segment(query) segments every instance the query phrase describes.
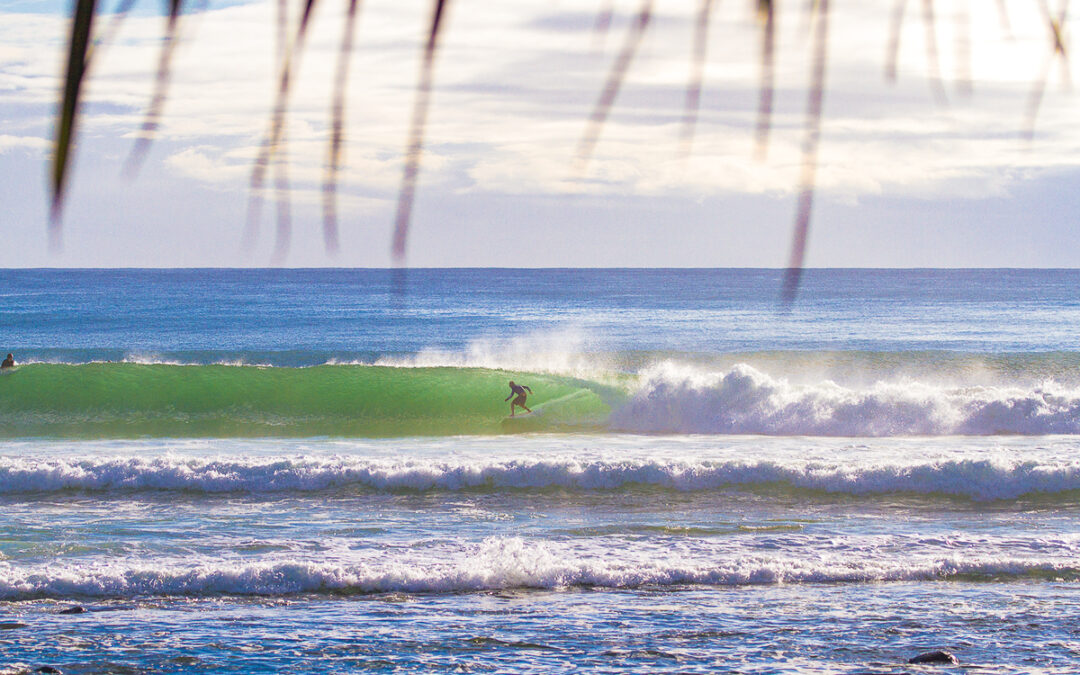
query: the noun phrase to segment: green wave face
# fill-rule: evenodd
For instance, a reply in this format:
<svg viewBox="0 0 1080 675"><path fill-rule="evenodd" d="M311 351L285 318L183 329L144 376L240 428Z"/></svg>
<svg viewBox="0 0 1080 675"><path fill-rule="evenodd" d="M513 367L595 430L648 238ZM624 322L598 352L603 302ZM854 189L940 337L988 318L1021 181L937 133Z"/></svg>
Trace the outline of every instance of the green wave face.
<svg viewBox="0 0 1080 675"><path fill-rule="evenodd" d="M223 365L195 366L118 363L75 364L29 364L0 375L0 437L130 438L135 437L387 437L511 433L525 431L553 431L602 427L610 410L600 395L603 387L571 378L470 368L401 368L357 365L330 365L307 368L285 368ZM509 413L508 383L511 379L530 386L535 393L527 399L536 415L502 424Z"/></svg>

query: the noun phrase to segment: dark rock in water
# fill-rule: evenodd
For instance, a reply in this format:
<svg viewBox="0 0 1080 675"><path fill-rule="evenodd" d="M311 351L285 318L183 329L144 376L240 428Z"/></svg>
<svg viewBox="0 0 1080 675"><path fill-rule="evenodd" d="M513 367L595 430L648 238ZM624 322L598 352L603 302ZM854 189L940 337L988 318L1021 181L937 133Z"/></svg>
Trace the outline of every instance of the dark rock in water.
<svg viewBox="0 0 1080 675"><path fill-rule="evenodd" d="M16 629L23 628L27 626L27 624L20 622L0 622L0 630L11 630Z"/></svg>
<svg viewBox="0 0 1080 675"><path fill-rule="evenodd" d="M58 675L62 675L62 671L60 669L50 666L43 666L38 668L35 672L40 673L44 673Z"/></svg>
<svg viewBox="0 0 1080 675"><path fill-rule="evenodd" d="M908 660L908 664L943 664L958 665L959 661L954 655L949 652L940 650L927 652L914 657Z"/></svg>
<svg viewBox="0 0 1080 675"><path fill-rule="evenodd" d="M73 606L57 612L62 615L69 615L80 614L86 612L85 608L78 606Z"/></svg>

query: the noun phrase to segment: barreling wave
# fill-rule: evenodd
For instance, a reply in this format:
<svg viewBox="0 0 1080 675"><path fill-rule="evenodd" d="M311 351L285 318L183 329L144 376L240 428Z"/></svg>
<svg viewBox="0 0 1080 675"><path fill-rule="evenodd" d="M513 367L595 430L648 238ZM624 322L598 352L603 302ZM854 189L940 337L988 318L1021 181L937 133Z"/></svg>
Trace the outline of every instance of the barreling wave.
<svg viewBox="0 0 1080 675"><path fill-rule="evenodd" d="M0 376L0 438L342 437L347 438L472 435L530 432L617 432L655 434L715 434L873 437L1018 434L1023 435L1080 434L1080 382L1071 381L1072 355L1007 355L984 361L974 355L944 356L938 353L764 354L741 355L754 366L722 354L697 359L656 354L582 356L560 359L543 354L533 362L516 351L506 363L486 353L463 359L428 353L412 359L380 359L382 365L331 363L307 367L109 362L23 365ZM539 413L507 422L507 379L523 380L536 392L528 401ZM1052 376L1035 382L1031 373Z"/></svg>
<svg viewBox="0 0 1080 675"><path fill-rule="evenodd" d="M137 437L388 437L503 433L508 378L524 379L519 373L475 368L397 368L362 365L326 365L302 368L125 363L39 364L24 365L0 377L0 437L132 438ZM524 377L536 392L529 405L544 408L544 415L508 431L577 429L602 424L610 410L597 392L574 378L532 374Z"/></svg>
<svg viewBox="0 0 1080 675"><path fill-rule="evenodd" d="M708 560L630 559L606 556L575 557L520 538L492 538L442 563L397 560L358 563L274 562L239 564L235 561L210 560L200 565L111 561L107 564L26 568L0 563L0 600L116 598L159 596L201 597L219 595L281 596L298 594L453 593L519 589L555 589L571 587L624 588L679 586L738 586L816 583L863 583L917 581L1004 581L1030 579L1079 580L1080 566L1060 558L967 557L906 560L809 560L784 556L743 556Z"/></svg>
<svg viewBox="0 0 1080 675"><path fill-rule="evenodd" d="M0 457L0 495L84 491L109 494L139 491L183 491L208 494L225 493L273 494L286 492L377 493L468 491L529 491L560 490L573 492L654 489L682 492L704 492L734 489L794 490L853 495L905 493L969 498L977 501L1058 496L1072 500L1080 496L1080 461L1049 464L1026 461L978 460L927 461L913 464L893 463L858 466L848 462L748 460L728 461L529 459L375 459L345 456L250 457L217 459L165 456L161 457L22 458Z"/></svg>

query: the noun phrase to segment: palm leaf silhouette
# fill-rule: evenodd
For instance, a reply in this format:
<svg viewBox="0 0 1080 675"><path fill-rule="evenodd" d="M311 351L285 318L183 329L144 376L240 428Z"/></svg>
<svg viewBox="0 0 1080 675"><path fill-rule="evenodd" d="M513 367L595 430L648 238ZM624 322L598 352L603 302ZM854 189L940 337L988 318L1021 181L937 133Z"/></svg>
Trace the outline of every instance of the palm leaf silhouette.
<svg viewBox="0 0 1080 675"><path fill-rule="evenodd" d="M277 233L272 260L280 264L289 249L291 234L286 118L289 97L316 0L303 0L295 34L288 40L286 0L278 0L277 40L280 57L276 94L268 126L251 169L248 217L243 240L250 249L257 234L264 185L273 171L277 210ZM807 27L810 34L810 68L796 204L789 259L781 291L782 303L790 306L798 290L805 260L814 198L827 66L829 0L808 0ZM83 86L95 46L109 42L135 0L121 0L102 37L94 40L93 27L97 0L74 1L65 78L57 111L50 183L51 196L50 245L55 248L60 243L61 213L72 160ZM395 216L391 252L396 265L404 263L423 152L434 81L434 66L449 0L433 0L410 122ZM327 252L339 249L337 194L344 146L346 97L352 41L360 0L348 0L333 80L330 127L322 186L323 238ZM588 164L653 17L655 0L642 0L604 81L577 145L575 160L579 170ZM183 0L169 0L167 21L152 96L126 166L133 172L143 161L158 125L167 95L172 56L178 39ZM760 156L767 146L773 108L777 7L775 0L752 0L761 33L760 80L754 143ZM685 92L680 135L682 156L689 154L696 128L703 88L710 19L716 0L699 0L692 43L691 71ZM1064 30L1068 3L1063 0L1056 15L1051 12L1047 0L1038 0L1038 7L1047 28L1049 51L1028 97L1024 136L1030 140L1051 67L1058 62L1065 81L1069 76ZM936 101L946 101L941 75L934 0L921 0L928 80ZM964 94L971 88L968 0L959 0L955 46L957 89ZM886 80L895 81L906 0L895 0L889 22L885 69ZM594 39L603 39L612 23L615 8L611 0L604 0L592 30ZM1012 31L1004 0L996 0L995 5L1004 33Z"/></svg>
<svg viewBox="0 0 1080 675"><path fill-rule="evenodd" d="M165 100L169 77L171 60L178 38L177 34L182 5L182 0L169 0L170 9L166 29L166 35L161 51L155 82L155 89L139 134L128 158L125 170L128 175L134 175L142 164L154 133L156 132Z"/></svg>
<svg viewBox="0 0 1080 675"><path fill-rule="evenodd" d="M348 0L348 4L334 80L334 92L332 106L331 136L322 191L323 195L323 231L325 248L328 252L336 253L339 248L336 195L344 135L345 101L349 62L352 51L352 41L358 6L358 0Z"/></svg>
<svg viewBox="0 0 1080 675"><path fill-rule="evenodd" d="M816 8L810 9L813 13L813 35L810 90L808 96L804 137L801 151L802 155L797 207L788 266L784 276L781 298L786 308L791 305L798 290L804 264L809 226L816 184L817 154L820 138L820 128L825 89L828 32L829 0L818 0Z"/></svg>
<svg viewBox="0 0 1080 675"><path fill-rule="evenodd" d="M433 81L434 60L444 13L449 0L435 0L427 40L425 45L417 94L414 103L401 187L399 192L392 244L392 255L396 264L404 263L407 240L420 165L426 124Z"/></svg>
<svg viewBox="0 0 1080 675"><path fill-rule="evenodd" d="M643 0L635 19L627 35L626 40L611 70L589 118L584 132L578 145L577 160L579 166L582 170L590 159L604 124L611 110L627 72L651 19L653 0Z"/></svg>
<svg viewBox="0 0 1080 675"><path fill-rule="evenodd" d="M244 238L245 248L253 247L258 231L261 213L262 193L268 171L276 167L276 194L278 203L277 234L274 257L279 262L288 246L291 229L288 204L288 181L285 163L276 161L285 144L285 125L289 95L297 60L303 48L311 16L315 6L315 0L305 0L296 34L282 57L276 97L269 129L262 142L251 173L247 225Z"/></svg>
<svg viewBox="0 0 1080 675"><path fill-rule="evenodd" d="M95 11L95 0L78 0L75 4L66 74L56 129L54 157L51 176L52 203L49 230L50 246L55 249L60 245L60 215L67 181L71 150L74 142L78 109L82 86L89 58L90 38Z"/></svg>
<svg viewBox="0 0 1080 675"><path fill-rule="evenodd" d="M703 85L708 38L709 20L713 6L714 0L701 0L696 20L693 48L693 65L691 78L686 91L681 136L681 151L684 156L688 155L692 145L700 104L701 93Z"/></svg>

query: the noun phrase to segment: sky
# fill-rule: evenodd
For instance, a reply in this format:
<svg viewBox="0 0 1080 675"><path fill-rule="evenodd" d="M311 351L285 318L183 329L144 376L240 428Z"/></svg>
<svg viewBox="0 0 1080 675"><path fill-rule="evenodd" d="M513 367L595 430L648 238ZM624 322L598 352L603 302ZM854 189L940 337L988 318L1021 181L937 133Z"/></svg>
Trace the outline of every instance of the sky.
<svg viewBox="0 0 1080 675"><path fill-rule="evenodd" d="M574 160L590 115L640 6L640 0L456 0L450 4L438 53L421 170L405 262L418 267L784 267L788 260L798 187L812 53L805 0L778 2L775 106L765 156L755 149L762 34L750 0L714 1L698 122L689 154L679 144L686 91L693 69L692 45L698 1L655 0L654 15L588 163ZM390 267L393 224L430 0L361 0L347 87L346 139L339 189L341 249L328 253L322 239L321 185L327 152L334 73L346 2L320 0L299 62L286 119L292 231L286 254L276 255L274 194L268 192L255 238L245 237L252 163L269 127L277 74L276 1L193 3L184 15L160 126L137 176L124 171L153 91L165 23L156 4L141 4L93 54L58 247L49 245L46 179L69 26L67 3L54 0L0 0L0 267ZM815 201L805 263L814 267L1076 267L1080 265L1080 104L1061 59L1053 59L1047 24L1037 2L964 0L934 2L936 59L930 55L921 2L906 2L894 82L884 76L895 0L833 0ZM1025 137L1033 92L1046 80L1031 139ZM608 32L595 31L596 16L610 5L615 14ZM113 4L102 4L97 30L109 27Z"/></svg>

